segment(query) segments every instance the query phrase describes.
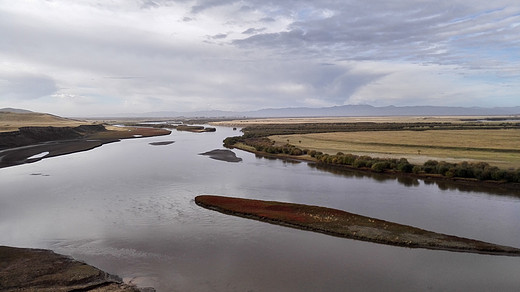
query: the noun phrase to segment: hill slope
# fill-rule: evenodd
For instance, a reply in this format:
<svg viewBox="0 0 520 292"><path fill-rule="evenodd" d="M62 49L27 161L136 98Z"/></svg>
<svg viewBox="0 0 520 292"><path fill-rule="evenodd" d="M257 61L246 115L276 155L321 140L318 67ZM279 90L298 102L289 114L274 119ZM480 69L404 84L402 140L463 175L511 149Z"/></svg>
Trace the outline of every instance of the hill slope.
<svg viewBox="0 0 520 292"><path fill-rule="evenodd" d="M52 126L55 127L76 127L81 125L90 124L90 123L84 121L69 119L49 114L32 112L23 110L13 109L0 109L0 132L16 131L21 127L35 126L42 127Z"/></svg>

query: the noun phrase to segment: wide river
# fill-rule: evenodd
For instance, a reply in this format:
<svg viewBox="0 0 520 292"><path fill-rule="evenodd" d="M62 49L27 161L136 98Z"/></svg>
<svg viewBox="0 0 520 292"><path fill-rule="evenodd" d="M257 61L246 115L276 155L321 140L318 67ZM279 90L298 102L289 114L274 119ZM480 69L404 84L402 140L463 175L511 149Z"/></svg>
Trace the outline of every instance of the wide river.
<svg viewBox="0 0 520 292"><path fill-rule="evenodd" d="M214 160L198 153L221 148L223 138L241 134L229 128L218 127L215 133L172 132L170 136L133 139L105 145L93 150L43 160L35 163L0 169L0 245L45 248L69 255L143 286L153 286L159 291L520 291L520 257L495 256L395 247L352 240L278 226L222 214L199 207L194 203L194 197L201 194L209 194L299 203L331 207L429 230L511 246L520 247L520 196L512 194L498 194L473 188L459 188L416 180L391 178L352 172L334 173L303 163L294 163L262 158L239 150L232 150L244 161L236 163ZM149 142L176 141L171 145L153 146Z"/></svg>

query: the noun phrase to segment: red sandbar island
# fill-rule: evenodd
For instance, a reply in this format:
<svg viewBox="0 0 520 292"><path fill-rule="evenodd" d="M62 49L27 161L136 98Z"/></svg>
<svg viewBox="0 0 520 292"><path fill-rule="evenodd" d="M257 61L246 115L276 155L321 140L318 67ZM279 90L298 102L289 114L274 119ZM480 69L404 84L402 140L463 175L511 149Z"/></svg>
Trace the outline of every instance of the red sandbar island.
<svg viewBox="0 0 520 292"><path fill-rule="evenodd" d="M433 232L410 226L395 223L355 214L340 210L316 206L288 203L237 198L218 196L202 195L195 198L196 205L223 213L290 227L323 233L335 236L384 244L414 248L420 248L497 255L520 256L520 249L506 246L498 245L481 241Z"/></svg>

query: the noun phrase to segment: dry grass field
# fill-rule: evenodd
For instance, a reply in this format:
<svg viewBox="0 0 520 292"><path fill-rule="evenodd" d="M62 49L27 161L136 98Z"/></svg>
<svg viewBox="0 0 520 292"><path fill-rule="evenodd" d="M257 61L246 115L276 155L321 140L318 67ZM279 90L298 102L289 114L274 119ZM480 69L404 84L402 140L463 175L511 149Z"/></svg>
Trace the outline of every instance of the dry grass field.
<svg viewBox="0 0 520 292"><path fill-rule="evenodd" d="M21 127L34 126L44 127L48 126L61 127L75 127L86 124L91 124L91 123L84 121L69 119L56 116L48 114L40 113L22 113L0 112L0 132L4 132L15 131Z"/></svg>
<svg viewBox="0 0 520 292"><path fill-rule="evenodd" d="M382 117L315 117L293 118L273 118L251 119L246 119L227 121L212 122L209 124L222 126L243 127L252 125L273 124L292 124L315 123L348 123L365 122L388 123L430 123L434 122L443 123L447 122L452 123L465 122L462 120L473 119L477 120L489 118L490 117L474 116L429 116L425 117L421 116L384 116Z"/></svg>
<svg viewBox="0 0 520 292"><path fill-rule="evenodd" d="M520 168L520 130L516 129L494 130L483 130L445 130L423 131L384 131L362 132L318 133L313 134L272 136L268 137L280 144L290 143L300 148L320 151L330 154L340 152L377 157L407 158L411 163L423 163L429 159L452 162L469 161L482 161L503 168Z"/></svg>

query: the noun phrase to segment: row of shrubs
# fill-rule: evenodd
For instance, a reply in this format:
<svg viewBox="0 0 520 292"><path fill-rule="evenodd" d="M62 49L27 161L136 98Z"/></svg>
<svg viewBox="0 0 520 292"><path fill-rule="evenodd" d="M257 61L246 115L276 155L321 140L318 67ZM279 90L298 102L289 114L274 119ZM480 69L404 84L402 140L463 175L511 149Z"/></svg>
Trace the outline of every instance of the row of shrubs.
<svg viewBox="0 0 520 292"><path fill-rule="evenodd" d="M399 159L379 158L374 158L367 156L361 156L350 154L339 153L335 155L322 154L321 152L310 151L309 155L316 158L321 163L336 165L346 165L357 168L369 168L376 172L383 172L389 170L405 173L424 174L433 174L451 178L454 177L484 180L504 181L511 182L520 183L520 169L514 170L507 170L492 166L485 162L469 163L471 162L451 163L443 161L430 160L421 165L414 165L410 163L404 158Z"/></svg>
<svg viewBox="0 0 520 292"><path fill-rule="evenodd" d="M472 163L467 162L455 163L450 163L442 161L429 160L422 165L416 165L409 163L407 159L376 158L343 153L339 152L334 155L325 154L319 151L305 149L301 149L293 145L287 144L280 146L275 146L274 141L264 137L253 137L247 138L242 136L228 138L224 141L225 146L232 147L235 143L240 142L255 148L256 151L274 154L283 154L295 156L308 155L314 158L320 163L332 165L345 165L350 167L367 169L368 168L375 172L380 172L391 171L404 173L425 174L433 174L451 178L454 177L484 180L503 181L520 183L520 169L514 170L504 170L484 162Z"/></svg>
<svg viewBox="0 0 520 292"><path fill-rule="evenodd" d="M411 173L413 169L414 165L410 164L405 158L398 159L382 158L374 158L367 156L361 156L350 154L344 154L340 152L335 155L324 154L313 150L309 152L310 156L315 158L322 163L336 165L345 165L357 168L369 168L376 172L383 172L387 170L392 170L407 173Z"/></svg>

